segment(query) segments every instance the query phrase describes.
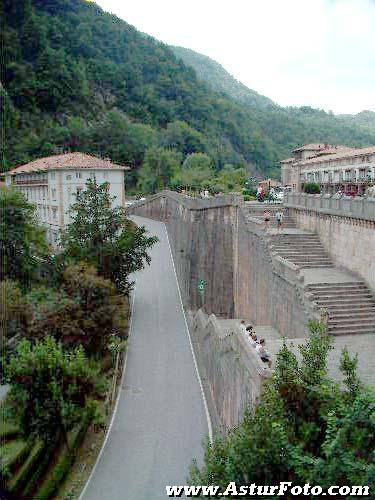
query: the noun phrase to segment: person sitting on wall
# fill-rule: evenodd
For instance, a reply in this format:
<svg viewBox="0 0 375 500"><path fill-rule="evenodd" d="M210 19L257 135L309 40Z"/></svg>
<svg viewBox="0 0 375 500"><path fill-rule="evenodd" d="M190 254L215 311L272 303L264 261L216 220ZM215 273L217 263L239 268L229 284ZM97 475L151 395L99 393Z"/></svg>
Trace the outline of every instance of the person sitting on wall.
<svg viewBox="0 0 375 500"><path fill-rule="evenodd" d="M271 357L269 353L265 347L265 339L261 339L259 342L259 343L255 348L257 352L260 356L261 360L265 363L267 363L269 368L271 368L272 364Z"/></svg>
<svg viewBox="0 0 375 500"><path fill-rule="evenodd" d="M252 345L255 349L258 344L259 346L257 336L255 333L251 333L249 336L249 340L251 345Z"/></svg>
<svg viewBox="0 0 375 500"><path fill-rule="evenodd" d="M247 332L247 326L245 320L241 320L240 327L244 334L245 333Z"/></svg>

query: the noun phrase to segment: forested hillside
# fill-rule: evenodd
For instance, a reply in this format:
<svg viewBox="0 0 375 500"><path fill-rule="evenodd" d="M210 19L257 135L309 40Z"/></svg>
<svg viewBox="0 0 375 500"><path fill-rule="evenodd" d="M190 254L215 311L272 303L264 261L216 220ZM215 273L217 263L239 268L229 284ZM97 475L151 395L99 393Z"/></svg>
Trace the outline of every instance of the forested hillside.
<svg viewBox="0 0 375 500"><path fill-rule="evenodd" d="M262 174L278 173L278 160L286 156L296 143L324 141L362 146L375 143L375 133L370 129L340 122L333 116L309 108L289 111L279 108L269 111L241 104L209 88L208 84L199 80L194 70L177 59L169 47L141 33L125 22L103 11L93 3L80 0L4 0L3 49L4 66L0 91L2 112L2 170L35 158L67 150L80 151L111 157L114 161L134 166L134 179L147 151L172 148L181 153L181 164L189 153L207 153L217 170L225 165L244 166L248 171Z"/></svg>
<svg viewBox="0 0 375 500"><path fill-rule="evenodd" d="M225 94L241 103L261 109L270 109L278 106L270 99L259 94L255 91L250 89L230 75L220 64L208 57L186 48L182 47L170 46L177 58L182 59L185 64L192 67L196 72L199 79L208 83L213 90Z"/></svg>
<svg viewBox="0 0 375 500"><path fill-rule="evenodd" d="M269 99L248 88L229 74L220 64L206 56L181 47L171 47L176 56L196 71L198 78L206 83L214 90L230 97L234 100L252 108L253 116L265 135L271 139L276 145L277 149L286 152L298 144L313 142L319 142L340 143L355 146L375 145L375 113L371 111L363 111L355 115L337 115L307 106L282 108Z"/></svg>

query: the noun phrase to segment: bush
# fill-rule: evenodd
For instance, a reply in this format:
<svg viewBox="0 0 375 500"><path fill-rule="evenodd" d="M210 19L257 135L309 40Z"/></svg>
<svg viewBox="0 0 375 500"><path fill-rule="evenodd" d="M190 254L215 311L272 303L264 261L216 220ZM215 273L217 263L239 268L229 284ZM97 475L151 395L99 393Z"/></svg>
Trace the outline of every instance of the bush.
<svg viewBox="0 0 375 500"><path fill-rule="evenodd" d="M0 343L2 350L5 347L7 340L18 334L25 333L30 322L31 318L31 309L24 297L20 288L16 282L9 280L5 280L0 283L0 295L2 298L0 301L0 323L1 327L0 332Z"/></svg>
<svg viewBox="0 0 375 500"><path fill-rule="evenodd" d="M257 199L256 196L248 195L244 195L244 201L253 201Z"/></svg>
<svg viewBox="0 0 375 500"><path fill-rule="evenodd" d="M80 264L67 267L63 274L60 292L53 291L39 287L31 291L28 295L28 299L35 309L33 322L30 328L30 338L42 338L49 334L66 345L73 345L82 344L90 353L98 353L104 349L110 335L115 334L119 335L123 334L122 328L126 323L123 317L126 299L116 293L116 287L110 280L99 276L95 268L85 264Z"/></svg>
<svg viewBox="0 0 375 500"><path fill-rule="evenodd" d="M305 193L312 194L320 194L321 190L320 185L316 183L306 183L308 184L304 184L303 188Z"/></svg>
<svg viewBox="0 0 375 500"><path fill-rule="evenodd" d="M324 323L310 322L310 338L306 344L299 346L301 361L285 342L278 353L274 376L267 381L258 405L253 413L248 412L241 423L224 437L217 438L213 444L207 444L204 465L200 468L193 463L190 478L191 484L216 484L224 487L234 480L238 484L276 484L282 481L290 481L296 484L318 484L325 488L330 485L374 485L375 411L375 395L362 387L356 375L356 359L351 359L347 351L343 351L340 369L344 377L344 390L328 376L328 354L332 347L332 337L328 336Z"/></svg>

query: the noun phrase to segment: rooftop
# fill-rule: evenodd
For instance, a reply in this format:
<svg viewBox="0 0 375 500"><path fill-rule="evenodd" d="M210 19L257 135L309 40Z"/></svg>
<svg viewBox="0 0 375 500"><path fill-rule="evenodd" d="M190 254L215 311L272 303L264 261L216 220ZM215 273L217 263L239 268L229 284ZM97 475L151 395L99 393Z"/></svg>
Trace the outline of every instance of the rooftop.
<svg viewBox="0 0 375 500"><path fill-rule="evenodd" d="M321 156L315 156L315 157L300 161L299 164L309 164L318 163L327 159L332 160L340 159L351 158L368 155L375 154L375 146L365 148L351 149L343 150L339 152L329 155L329 158L325 158Z"/></svg>
<svg viewBox="0 0 375 500"><path fill-rule="evenodd" d="M113 163L108 159L102 159L88 154L77 152L72 153L66 153L37 159L24 165L19 166L6 173L13 175L41 171L60 169L86 169L94 168L113 170L130 170L130 167L125 166Z"/></svg>

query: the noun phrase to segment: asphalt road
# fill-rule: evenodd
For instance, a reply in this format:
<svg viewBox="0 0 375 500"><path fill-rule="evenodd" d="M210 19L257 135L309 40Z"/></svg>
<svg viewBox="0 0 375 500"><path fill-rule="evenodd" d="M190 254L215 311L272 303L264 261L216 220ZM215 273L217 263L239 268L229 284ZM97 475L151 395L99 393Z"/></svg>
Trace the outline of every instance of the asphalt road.
<svg viewBox="0 0 375 500"><path fill-rule="evenodd" d="M134 216L136 222L146 226L150 233L159 237L159 241L151 251L152 264L136 275L132 321L125 373L117 409L106 444L81 498L85 500L155 500L167 498L165 485L185 484L189 467L194 457L201 463L203 455L202 440L208 433L208 423L203 399L195 367L164 224Z"/></svg>

